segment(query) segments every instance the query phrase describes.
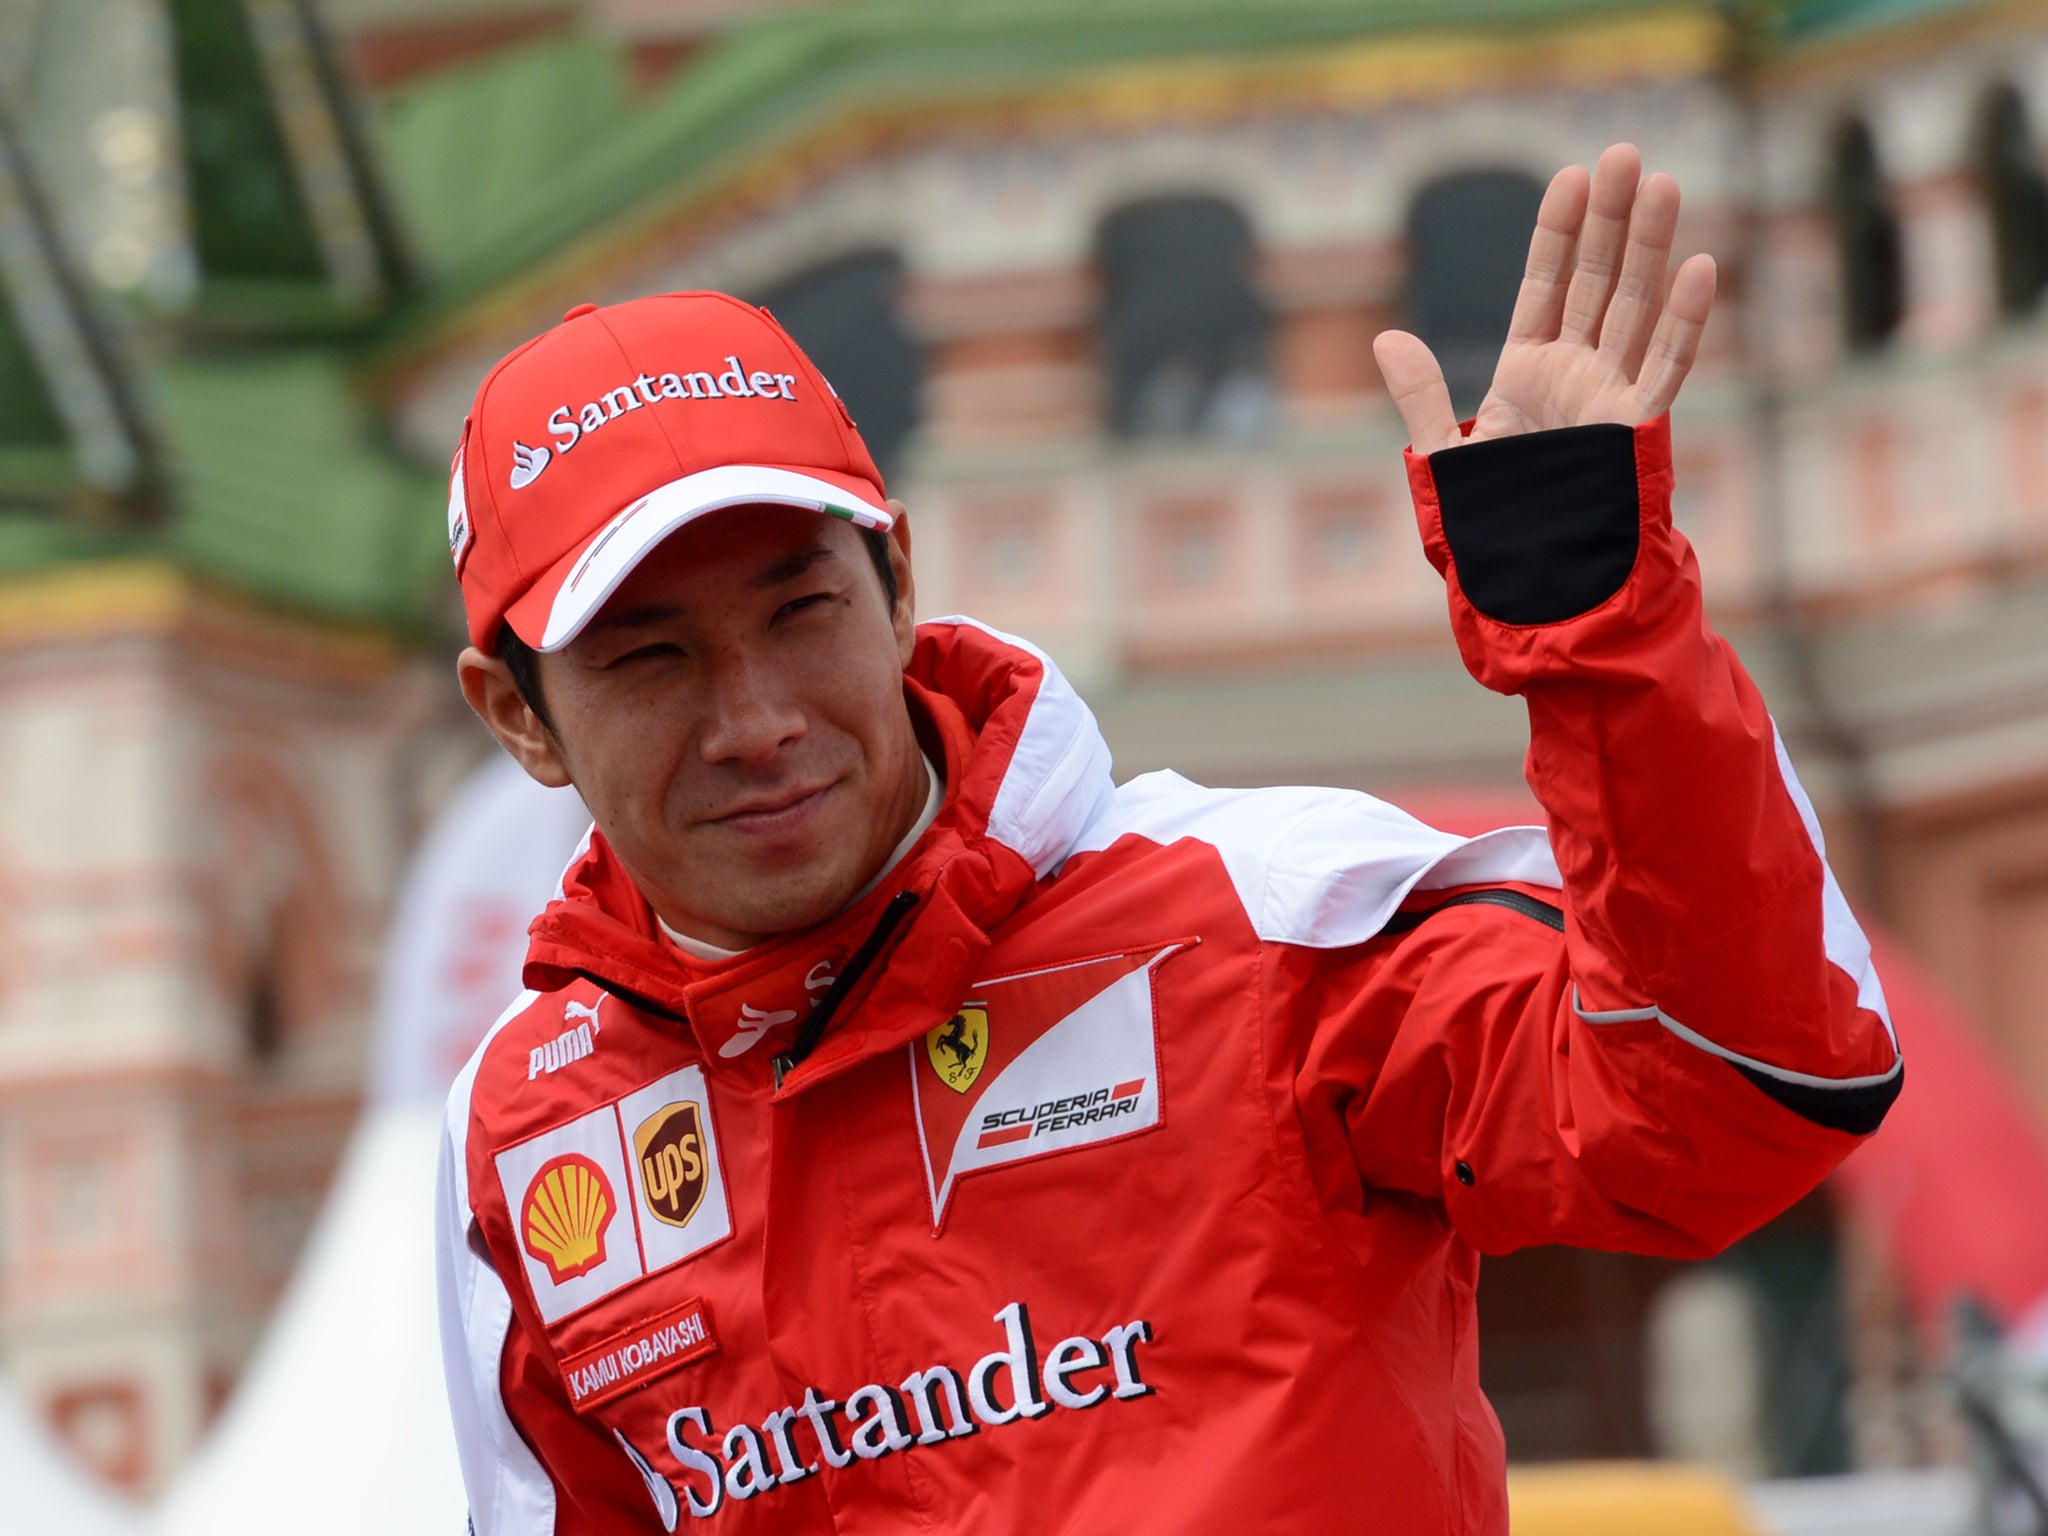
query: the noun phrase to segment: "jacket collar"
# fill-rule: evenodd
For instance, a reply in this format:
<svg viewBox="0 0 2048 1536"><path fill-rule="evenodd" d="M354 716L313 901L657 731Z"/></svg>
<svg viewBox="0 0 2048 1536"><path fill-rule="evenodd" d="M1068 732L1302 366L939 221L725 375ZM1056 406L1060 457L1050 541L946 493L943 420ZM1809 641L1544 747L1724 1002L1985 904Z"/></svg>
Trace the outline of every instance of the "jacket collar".
<svg viewBox="0 0 2048 1536"><path fill-rule="evenodd" d="M904 684L912 705L929 723L945 758L946 802L932 826L891 874L854 906L815 928L773 939L730 961L707 965L661 939L653 913L597 830L564 874L558 894L531 926L524 984L548 992L583 977L694 1034L709 1060L761 1073L901 891L918 898L884 954L857 983L814 1052L791 1072L777 1097L802 1091L944 1022L963 999L997 928L1060 863L1113 793L1109 752L1090 711L1048 658L1029 644L957 617L921 624Z"/></svg>

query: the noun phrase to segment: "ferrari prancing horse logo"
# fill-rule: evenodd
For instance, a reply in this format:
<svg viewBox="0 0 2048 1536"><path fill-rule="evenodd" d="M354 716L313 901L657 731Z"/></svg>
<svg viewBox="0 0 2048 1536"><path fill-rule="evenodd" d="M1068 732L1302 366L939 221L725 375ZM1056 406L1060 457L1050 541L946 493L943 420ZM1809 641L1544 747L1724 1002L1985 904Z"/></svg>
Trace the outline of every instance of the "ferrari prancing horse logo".
<svg viewBox="0 0 2048 1536"><path fill-rule="evenodd" d="M966 1093L977 1079L987 1058L989 1031L986 1004L967 1003L946 1023L928 1032L925 1038L925 1048L932 1066L940 1081L957 1093Z"/></svg>

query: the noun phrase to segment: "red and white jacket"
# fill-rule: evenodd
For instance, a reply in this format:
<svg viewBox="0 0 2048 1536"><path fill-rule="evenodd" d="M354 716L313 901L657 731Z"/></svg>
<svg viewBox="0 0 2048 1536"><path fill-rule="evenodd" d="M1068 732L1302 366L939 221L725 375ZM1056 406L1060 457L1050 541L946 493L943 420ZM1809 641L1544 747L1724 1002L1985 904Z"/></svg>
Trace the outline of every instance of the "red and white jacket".
<svg viewBox="0 0 2048 1536"><path fill-rule="evenodd" d="M1754 686L1704 619L1692 555L1671 526L1664 422L1471 444L1410 465L1427 552L1447 577L1456 639L1479 681L1529 703L1529 776L1551 826L1456 839L1365 795L1322 789L1209 790L1160 772L1117 786L1091 714L1041 653L961 619L923 625L905 686L945 754L945 808L891 878L839 919L710 967L678 955L598 835L532 929L526 984L452 1091L441 1180L442 1311L450 1391L477 1536L647 1532L1187 1533L1360 1530L1500 1536L1506 1529L1502 1436L1479 1387L1474 1300L1479 1255L1542 1242L1706 1256L1799 1198L1882 1119L1903 1071L1864 939L1824 862L1817 825Z"/></svg>

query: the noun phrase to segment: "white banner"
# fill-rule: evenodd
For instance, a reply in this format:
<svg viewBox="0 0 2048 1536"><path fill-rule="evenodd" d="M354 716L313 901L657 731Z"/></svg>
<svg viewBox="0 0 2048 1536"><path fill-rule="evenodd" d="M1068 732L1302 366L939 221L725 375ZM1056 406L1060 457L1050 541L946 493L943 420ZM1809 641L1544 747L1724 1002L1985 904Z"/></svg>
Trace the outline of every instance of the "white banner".
<svg viewBox="0 0 2048 1536"><path fill-rule="evenodd" d="M369 1108L337 1173L332 1192L262 1345L205 1446L156 1513L159 1536L363 1536L454 1536L463 1529L464 1498L441 1374L433 1258L433 1186L444 1092L487 1028L518 992L527 923L545 905L590 822L575 792L536 786L510 759L495 755L457 794L423 843L397 901L382 976ZM60 1521L34 1529L70 1532Z"/></svg>
<svg viewBox="0 0 2048 1536"><path fill-rule="evenodd" d="M370 1085L372 1106L439 1102L487 1029L518 992L528 924L543 908L591 821L575 791L546 789L529 778L510 758L495 752L453 798L416 855L395 907L382 967Z"/></svg>

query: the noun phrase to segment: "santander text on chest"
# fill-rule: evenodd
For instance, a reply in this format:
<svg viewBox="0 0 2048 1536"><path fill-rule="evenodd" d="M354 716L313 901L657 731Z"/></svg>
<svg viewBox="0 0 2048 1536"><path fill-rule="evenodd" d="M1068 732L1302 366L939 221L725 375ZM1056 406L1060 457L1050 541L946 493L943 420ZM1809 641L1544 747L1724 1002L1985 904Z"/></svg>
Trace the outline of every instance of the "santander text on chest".
<svg viewBox="0 0 2048 1536"><path fill-rule="evenodd" d="M758 1425L738 1423L719 1435L708 1411L699 1405L678 1409L667 1419L667 1447L688 1476L681 1491L685 1507L697 1518L710 1518L729 1500L745 1501L829 1470L923 1446L933 1446L1059 1409L1082 1411L1109 1402L1145 1397L1155 1391L1141 1376L1136 1346L1153 1341L1151 1325L1142 1319L1108 1329L1100 1338L1083 1335L1062 1339L1040 1356L1025 1304L1012 1301L993 1316L1005 1331L1005 1347L984 1356L964 1375L944 1363L916 1372L897 1385L865 1384L849 1394L843 1404L808 1387L801 1402L770 1411Z"/></svg>

